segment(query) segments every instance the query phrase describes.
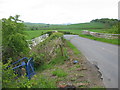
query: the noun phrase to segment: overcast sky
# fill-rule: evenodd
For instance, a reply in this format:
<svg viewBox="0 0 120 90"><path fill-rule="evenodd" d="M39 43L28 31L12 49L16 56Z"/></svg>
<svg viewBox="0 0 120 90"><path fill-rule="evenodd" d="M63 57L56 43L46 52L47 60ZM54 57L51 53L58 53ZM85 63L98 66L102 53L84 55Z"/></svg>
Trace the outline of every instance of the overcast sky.
<svg viewBox="0 0 120 90"><path fill-rule="evenodd" d="M118 1L120 0L0 0L0 19L3 18L7 18L10 16L14 16L17 14L21 16L20 19L21 19L26 22L42 23L57 24L74 23L79 23L88 22L92 20L92 19L103 18L118 18Z"/></svg>

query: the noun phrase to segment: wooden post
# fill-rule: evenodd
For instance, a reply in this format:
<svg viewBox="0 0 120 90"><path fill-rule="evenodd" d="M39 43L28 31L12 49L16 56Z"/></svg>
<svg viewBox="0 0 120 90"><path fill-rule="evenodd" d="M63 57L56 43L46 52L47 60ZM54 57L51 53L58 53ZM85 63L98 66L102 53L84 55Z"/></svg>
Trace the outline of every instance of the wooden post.
<svg viewBox="0 0 120 90"><path fill-rule="evenodd" d="M59 44L61 51L62 57L63 55L63 49L61 44Z"/></svg>

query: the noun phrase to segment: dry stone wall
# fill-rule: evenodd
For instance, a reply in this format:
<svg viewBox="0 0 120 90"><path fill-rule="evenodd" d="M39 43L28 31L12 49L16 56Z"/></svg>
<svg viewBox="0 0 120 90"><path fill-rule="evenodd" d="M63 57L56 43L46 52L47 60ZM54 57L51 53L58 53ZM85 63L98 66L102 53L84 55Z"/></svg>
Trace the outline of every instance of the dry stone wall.
<svg viewBox="0 0 120 90"><path fill-rule="evenodd" d="M101 38L112 39L118 39L120 36L120 34L108 34L104 33L92 32L87 30L83 30L82 33L82 34L91 35L95 37Z"/></svg>
<svg viewBox="0 0 120 90"><path fill-rule="evenodd" d="M44 34L44 35L37 37L31 40L26 40L28 41L32 41L32 44L29 44L29 48L31 49L33 47L37 45L41 42L45 40L49 35L50 34Z"/></svg>

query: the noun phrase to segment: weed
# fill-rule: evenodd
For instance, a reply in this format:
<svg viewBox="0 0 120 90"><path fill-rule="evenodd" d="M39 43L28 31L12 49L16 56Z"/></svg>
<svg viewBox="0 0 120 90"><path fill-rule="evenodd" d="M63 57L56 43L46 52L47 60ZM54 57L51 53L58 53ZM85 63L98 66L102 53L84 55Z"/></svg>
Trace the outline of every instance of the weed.
<svg viewBox="0 0 120 90"><path fill-rule="evenodd" d="M78 68L82 67L78 64L74 67Z"/></svg>
<svg viewBox="0 0 120 90"><path fill-rule="evenodd" d="M64 70L60 69L56 69L51 73L54 75L59 77L63 77L67 76L67 74Z"/></svg>

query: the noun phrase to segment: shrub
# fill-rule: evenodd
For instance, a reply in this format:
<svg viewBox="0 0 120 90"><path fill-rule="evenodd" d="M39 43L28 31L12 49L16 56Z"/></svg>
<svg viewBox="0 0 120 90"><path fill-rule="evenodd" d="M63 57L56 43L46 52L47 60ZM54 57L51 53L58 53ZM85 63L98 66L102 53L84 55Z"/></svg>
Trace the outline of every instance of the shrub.
<svg viewBox="0 0 120 90"><path fill-rule="evenodd" d="M19 17L19 15L17 15L14 17L11 16L7 19L3 18L2 21L3 28L2 29L2 34L3 38L2 42L3 50L2 55L3 53L3 60L7 59L8 58L13 58L12 60L17 57L20 56L24 56L24 54L27 54L29 50L27 41L26 40L24 32L25 28L25 27L22 21L18 19Z"/></svg>
<svg viewBox="0 0 120 90"><path fill-rule="evenodd" d="M31 82L30 84L29 81L27 77L25 76L21 76L24 78L18 77L17 76L12 69L12 67L7 67L10 66L11 61L10 63L11 60L8 60L9 62L5 64L2 64L2 87L5 88L27 88L31 86Z"/></svg>
<svg viewBox="0 0 120 90"><path fill-rule="evenodd" d="M44 53L42 53L38 54L33 52L31 55L31 57L35 57L33 58L34 60L34 67L36 68L43 64L44 62L44 57L45 57Z"/></svg>

